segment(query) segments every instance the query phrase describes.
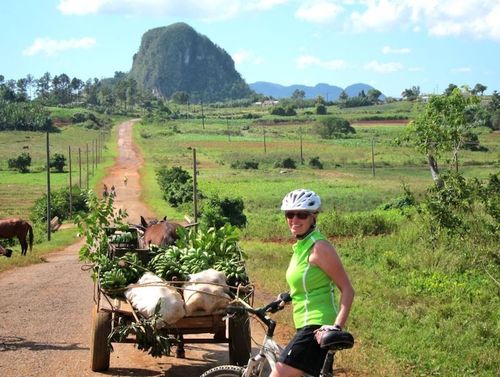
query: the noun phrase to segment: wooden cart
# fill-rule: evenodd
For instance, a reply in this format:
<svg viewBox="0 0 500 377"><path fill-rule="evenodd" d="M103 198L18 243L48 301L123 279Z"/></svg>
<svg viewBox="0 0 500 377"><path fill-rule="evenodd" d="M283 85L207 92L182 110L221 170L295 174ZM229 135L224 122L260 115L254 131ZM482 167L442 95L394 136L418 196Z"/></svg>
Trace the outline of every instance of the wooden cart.
<svg viewBox="0 0 500 377"><path fill-rule="evenodd" d="M227 343L230 363L237 365L245 365L251 352L251 340L250 325L246 314L237 316L224 320L226 312L218 312L210 315L201 313L197 315L186 316L167 329L160 329L162 335L173 337L183 335L183 343ZM114 328L120 324L136 321L137 315L134 310L124 297L112 297L103 290L96 281L94 296L94 304L92 310L92 322L90 347L91 357L90 362L91 370L96 372L108 370L110 361L110 350L108 342L108 338ZM132 251L137 253L142 260L146 260L149 250L145 249L131 248L131 245L114 245L110 250L110 256ZM124 342L135 343L135 336L129 336Z"/></svg>

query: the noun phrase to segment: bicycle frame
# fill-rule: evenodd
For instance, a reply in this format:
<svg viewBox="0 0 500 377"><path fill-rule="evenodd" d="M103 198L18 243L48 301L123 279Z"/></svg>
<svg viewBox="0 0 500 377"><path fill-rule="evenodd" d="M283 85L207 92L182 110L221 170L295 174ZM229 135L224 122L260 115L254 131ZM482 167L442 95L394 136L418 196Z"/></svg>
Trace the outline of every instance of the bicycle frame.
<svg viewBox="0 0 500 377"><path fill-rule="evenodd" d="M280 306L276 305L281 301L276 301L268 305L263 309L259 310L255 310L249 305L242 300L244 308L256 316L267 328L267 330L263 342L257 355L250 357L249 361L243 372L242 377L268 377L262 374L265 370L266 364L266 360L272 370L276 369L276 364L283 349L279 344L275 342L273 338L276 322L266 315L265 313L280 310ZM328 377L332 376L332 369L334 357L334 351L329 351L322 368L320 375L320 377ZM307 373L303 377L310 377Z"/></svg>
<svg viewBox="0 0 500 377"><path fill-rule="evenodd" d="M266 328L266 333L258 353L250 357L245 367L230 365L224 365L212 368L204 373L201 377L267 377L271 370L275 370L280 355L282 351L282 347L275 342L273 338L276 322L269 317L266 313L273 313L283 308L283 300L276 300L263 307L254 309L249 304L238 298L234 301L240 305L227 307L228 315L234 314L238 312L245 311L255 316ZM328 352L319 375L319 377L333 377L333 364L336 351L352 347L354 343L352 335L346 332L336 331L332 331L326 335L325 341L322 347L327 348ZM312 377L306 373L303 377Z"/></svg>
<svg viewBox="0 0 500 377"><path fill-rule="evenodd" d="M261 374L265 371L266 360L272 370L274 370L280 354L282 349L272 338L266 334L258 354L250 358L248 364L245 368L242 377L268 377Z"/></svg>

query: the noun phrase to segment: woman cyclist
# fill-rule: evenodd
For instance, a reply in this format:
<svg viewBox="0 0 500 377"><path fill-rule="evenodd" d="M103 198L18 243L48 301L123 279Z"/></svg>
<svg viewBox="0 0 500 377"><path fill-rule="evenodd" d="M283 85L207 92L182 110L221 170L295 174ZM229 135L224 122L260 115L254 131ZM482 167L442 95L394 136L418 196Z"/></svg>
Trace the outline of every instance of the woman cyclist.
<svg viewBox="0 0 500 377"><path fill-rule="evenodd" d="M289 285L292 299L294 324L297 330L296 334L281 354L280 359L270 377L301 377L305 372L314 376L318 375L325 359L327 351L320 348L319 343L323 332L327 330L341 330L346 323L354 296L354 291L348 276L334 247L316 228L316 221L321 205L320 197L314 192L304 189L298 189L287 194L282 201L281 209L284 213L290 231L297 241L293 246L293 253L286 274L286 279ZM340 292L339 309L335 303L334 290L336 286Z"/></svg>

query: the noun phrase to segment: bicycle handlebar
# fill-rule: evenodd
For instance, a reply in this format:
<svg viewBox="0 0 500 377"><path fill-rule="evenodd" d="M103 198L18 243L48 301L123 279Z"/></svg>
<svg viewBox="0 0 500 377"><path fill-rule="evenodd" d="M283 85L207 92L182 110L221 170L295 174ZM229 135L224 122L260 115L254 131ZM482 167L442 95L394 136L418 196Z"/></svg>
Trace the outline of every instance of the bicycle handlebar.
<svg viewBox="0 0 500 377"><path fill-rule="evenodd" d="M291 301L291 295L287 292L279 295L278 299L273 301L262 307L254 308L246 302L240 298L236 296L235 301L240 305L230 305L226 308L227 314L232 314L248 312L254 315L263 323L267 326L267 334L272 337L274 330L276 326L276 322L266 315L269 313L274 313L285 308L283 303Z"/></svg>

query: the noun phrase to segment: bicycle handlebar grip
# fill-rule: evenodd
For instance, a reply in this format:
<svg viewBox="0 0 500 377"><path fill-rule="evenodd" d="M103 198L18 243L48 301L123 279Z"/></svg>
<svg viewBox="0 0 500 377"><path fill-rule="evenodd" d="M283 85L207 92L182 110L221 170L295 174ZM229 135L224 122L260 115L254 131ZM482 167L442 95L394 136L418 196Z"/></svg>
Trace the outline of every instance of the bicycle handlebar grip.
<svg viewBox="0 0 500 377"><path fill-rule="evenodd" d="M281 292L278 297L281 301L285 302L289 302L292 301L292 298L289 292Z"/></svg>

